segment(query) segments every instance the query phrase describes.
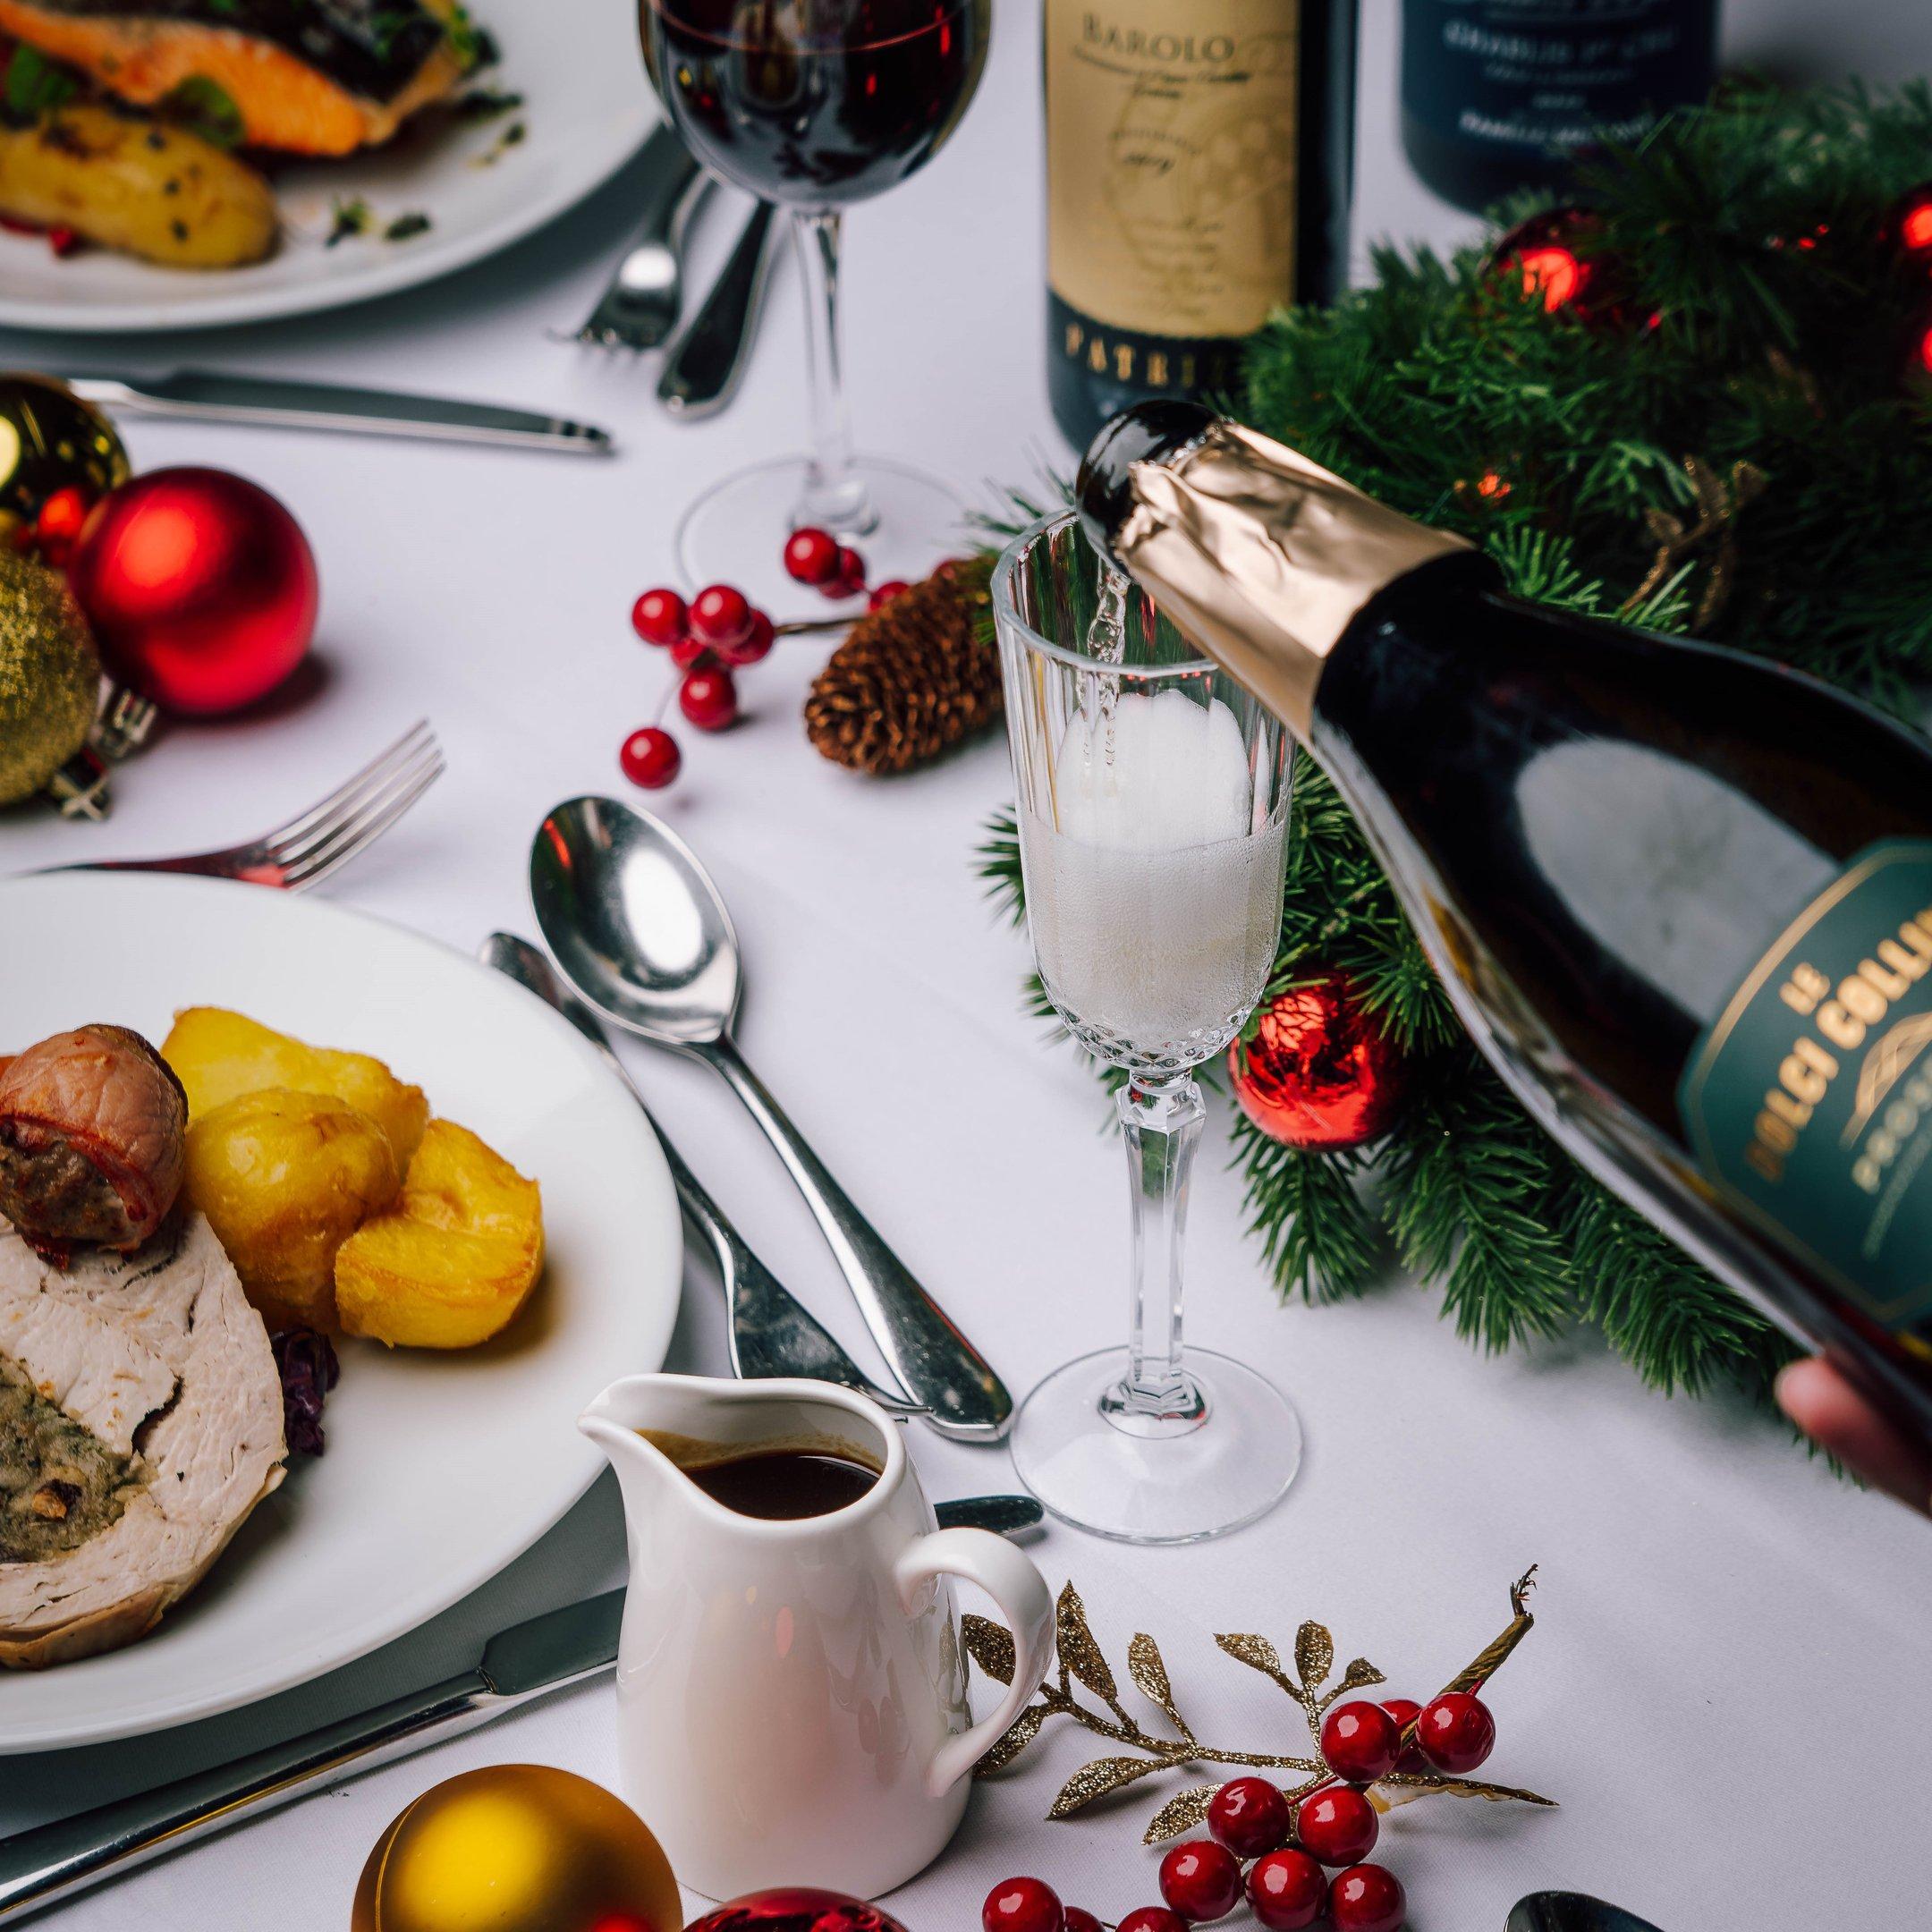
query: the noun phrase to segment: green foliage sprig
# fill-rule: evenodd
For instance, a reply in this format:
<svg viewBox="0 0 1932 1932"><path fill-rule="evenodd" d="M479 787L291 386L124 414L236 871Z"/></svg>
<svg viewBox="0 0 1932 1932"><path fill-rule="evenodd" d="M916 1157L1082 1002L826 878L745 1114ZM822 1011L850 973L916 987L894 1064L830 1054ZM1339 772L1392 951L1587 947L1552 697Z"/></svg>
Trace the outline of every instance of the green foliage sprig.
<svg viewBox="0 0 1932 1932"><path fill-rule="evenodd" d="M1577 194L1594 217L1576 249L1617 292L1614 310L1549 310L1484 251L1377 250L1374 287L1275 319L1251 350L1242 416L1400 510L1469 536L1489 551L1517 593L1564 608L1694 633L1813 672L1902 712L1932 670L1932 385L1910 372L1912 345L1932 321L1932 271L1897 251L1889 227L1901 199L1932 177L1932 94L1922 82L1883 96L1858 87L1790 96L1756 83L1733 87L1586 171ZM1282 1292L1316 1301L1358 1294L1382 1278L1389 1251L1438 1289L1460 1335L1494 1351L1589 1321L1657 1389L1696 1393L1725 1382L1761 1394L1789 1348L1765 1322L1583 1173L1533 1123L1465 1040L1360 831L1322 775L1304 759L1296 774L1281 946L1271 993L1341 968L1411 1058L1415 1088L1397 1129L1377 1147L1343 1154L1301 1154L1236 1123L1249 1214ZM1017 904L1018 858L1009 818L994 824L981 863L995 889Z"/></svg>

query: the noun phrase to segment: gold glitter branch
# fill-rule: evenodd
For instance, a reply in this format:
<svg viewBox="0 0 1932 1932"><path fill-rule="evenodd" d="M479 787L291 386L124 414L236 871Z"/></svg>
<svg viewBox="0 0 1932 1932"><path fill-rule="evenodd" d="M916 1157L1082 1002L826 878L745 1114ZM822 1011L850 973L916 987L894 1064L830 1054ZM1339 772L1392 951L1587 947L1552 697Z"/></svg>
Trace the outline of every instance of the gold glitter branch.
<svg viewBox="0 0 1932 1932"><path fill-rule="evenodd" d="M1300 1707L1316 1743L1314 1756L1227 1749L1201 1742L1178 1706L1161 1652L1152 1635L1137 1631L1128 1646L1127 1672L1137 1690L1160 1711L1175 1734L1168 1737L1148 1730L1124 1708L1115 1674L1092 1633L1082 1600L1070 1581L1056 1602L1056 1674L977 1767L981 1776L1004 1769L1032 1744L1050 1718L1066 1716L1092 1733L1138 1755L1109 1755L1083 1765L1063 1785L1046 1814L1051 1820L1069 1818L1102 1797L1162 1772L1205 1763L1304 1773L1301 1782L1283 1788L1291 1802L1337 1779L1318 1752L1321 1719L1337 1699L1385 1680L1366 1658L1353 1658L1331 1685L1335 1643L1322 1624L1305 1621L1295 1633L1292 1674L1269 1639L1252 1633L1223 1633L1214 1640L1225 1654L1267 1678ZM1553 1801L1529 1791L1425 1771L1393 1772L1368 1792L1382 1810L1431 1792L1546 1806ZM1526 1602L1534 1568L1510 1590L1513 1621L1445 1690L1475 1691L1495 1673L1534 1623ZM966 1650L987 1678L1010 1684L1015 1662L1013 1640L1004 1627L970 1614L962 1620ZM1160 1843L1200 1825L1217 1784L1192 1786L1167 1799L1148 1824L1143 1842ZM1414 1739L1413 1721L1401 1734L1405 1753ZM1082 1689L1103 1707L1080 1700Z"/></svg>

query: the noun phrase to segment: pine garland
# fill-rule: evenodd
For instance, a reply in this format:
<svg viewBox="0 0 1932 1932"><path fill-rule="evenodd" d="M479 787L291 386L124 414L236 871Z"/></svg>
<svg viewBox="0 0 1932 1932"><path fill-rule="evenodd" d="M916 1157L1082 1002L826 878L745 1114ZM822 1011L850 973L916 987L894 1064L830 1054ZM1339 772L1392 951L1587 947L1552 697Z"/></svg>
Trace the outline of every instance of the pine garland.
<svg viewBox="0 0 1932 1932"><path fill-rule="evenodd" d="M1899 199L1932 177L1932 94L1922 82L1883 96L1858 88L1790 96L1756 82L1733 88L1581 174L1577 198L1593 216L1577 247L1616 301L1552 311L1479 250L1376 253L1377 283L1334 306L1278 316L1251 350L1242 416L1399 509L1479 542L1521 595L1562 607L1692 633L1815 672L1902 713L1932 670L1932 383L1908 372L1911 348L1932 322L1932 266L1902 258L1889 230ZM1580 1170L1535 1125L1465 1039L1366 842L1325 777L1305 758L1295 776L1283 935L1270 994L1342 968L1412 1061L1416 1086L1398 1127L1377 1147L1343 1154L1299 1154L1239 1121L1234 1133L1251 1223L1282 1294L1322 1301L1362 1293L1382 1279L1388 1253L1441 1292L1443 1312L1469 1341L1496 1351L1591 1322L1655 1388L1696 1394L1726 1383L1762 1394L1789 1347L1761 1318ZM1021 884L1011 815L994 822L981 870L1017 911Z"/></svg>

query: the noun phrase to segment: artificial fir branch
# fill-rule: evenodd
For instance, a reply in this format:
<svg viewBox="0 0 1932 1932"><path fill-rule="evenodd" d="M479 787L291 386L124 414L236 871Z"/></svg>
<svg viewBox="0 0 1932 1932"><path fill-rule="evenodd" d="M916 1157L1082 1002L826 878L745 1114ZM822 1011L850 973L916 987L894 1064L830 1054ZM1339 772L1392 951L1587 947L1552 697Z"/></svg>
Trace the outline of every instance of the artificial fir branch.
<svg viewBox="0 0 1932 1932"><path fill-rule="evenodd" d="M1932 321L1932 276L1894 255L1886 225L1901 197L1932 177L1932 89L1821 90L1791 97L1760 82L1732 83L1705 109L1672 117L1635 148L1608 153L1580 182L1597 226L1578 246L1600 257L1625 293L1613 317L1548 311L1478 251L1377 250L1375 286L1275 318L1250 355L1250 385L1238 413L1401 510L1463 533L1486 548L1517 593L1561 608L1696 634L1816 673L1908 716L1932 672L1932 552L1923 524L1932 489L1932 382L1903 376L1909 326ZM1789 1351L1780 1337L1660 1233L1589 1181L1530 1122L1468 1045L1365 840L1324 775L1304 758L1295 773L1282 937L1271 993L1339 967L1412 1061L1413 1104L1385 1143L1352 1155L1299 1154L1236 1124L1249 1216L1281 1292L1318 1301L1365 1292L1391 1250L1442 1288L1444 1311L1471 1341L1496 1349L1588 1320L1658 1390L1696 1393L1727 1383L1760 1394ZM1022 885L1010 814L991 826L981 866L1003 904L1018 916Z"/></svg>

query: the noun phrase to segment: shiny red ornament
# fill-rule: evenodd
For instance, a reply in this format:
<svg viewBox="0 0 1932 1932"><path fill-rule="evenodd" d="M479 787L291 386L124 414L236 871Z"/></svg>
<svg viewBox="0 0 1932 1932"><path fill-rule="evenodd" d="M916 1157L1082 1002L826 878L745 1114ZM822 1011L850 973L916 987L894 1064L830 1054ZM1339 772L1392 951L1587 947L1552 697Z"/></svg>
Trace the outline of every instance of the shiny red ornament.
<svg viewBox="0 0 1932 1932"><path fill-rule="evenodd" d="M748 600L741 590L727 584L713 584L699 591L691 603L687 620L691 635L707 644L724 649L740 643L750 631L753 613Z"/></svg>
<svg viewBox="0 0 1932 1932"><path fill-rule="evenodd" d="M905 1932L899 1922L866 1901L829 1891L787 1886L748 1894L725 1903L693 1921L685 1932Z"/></svg>
<svg viewBox="0 0 1932 1932"><path fill-rule="evenodd" d="M1477 1696L1462 1691L1444 1692L1424 1707L1418 1721L1416 1746L1436 1770L1460 1776L1478 1768L1491 1755L1496 1737L1495 1717Z"/></svg>
<svg viewBox="0 0 1932 1932"><path fill-rule="evenodd" d="M1624 314L1624 292L1615 260L1596 245L1602 221L1591 209L1564 204L1541 212L1512 227L1493 246L1487 262L1493 274L1519 288L1524 295L1538 297L1546 313L1567 311L1588 322L1612 322Z"/></svg>
<svg viewBox="0 0 1932 1932"><path fill-rule="evenodd" d="M1302 1801L1297 1812L1297 1839L1301 1848L1326 1865L1345 1866L1359 1862L1373 1849L1380 1829L1378 1813L1360 1792L1342 1784L1314 1792Z"/></svg>
<svg viewBox="0 0 1932 1932"><path fill-rule="evenodd" d="M273 496L247 479L209 468L172 468L138 476L105 496L89 515L69 568L70 580L112 673L170 712L201 716L226 716L263 698L291 675L309 648L317 616L319 587L313 554L295 519Z"/></svg>
<svg viewBox="0 0 1932 1932"><path fill-rule="evenodd" d="M1258 1860L1250 1871L1247 1883L1248 1900L1257 1919L1269 1932L1297 1932L1311 1924L1323 1910L1328 1891L1326 1875L1315 1860L1297 1849L1275 1850Z"/></svg>
<svg viewBox="0 0 1932 1932"><path fill-rule="evenodd" d="M1273 1782L1258 1776L1244 1776L1229 1781L1216 1791L1208 1806L1205 1821L1213 1836L1240 1857L1256 1857L1285 1843L1292 1817L1285 1796Z"/></svg>
<svg viewBox="0 0 1932 1932"><path fill-rule="evenodd" d="M804 527L792 532L784 547L784 570L796 580L813 587L823 585L838 575L841 548L835 538L827 531L816 527Z"/></svg>
<svg viewBox="0 0 1932 1932"><path fill-rule="evenodd" d="M1185 1842L1170 1847L1161 1860L1158 1883L1167 1906L1192 1923L1218 1919L1232 1911L1242 1894L1242 1876L1239 1862L1226 1847L1210 1839Z"/></svg>
<svg viewBox="0 0 1932 1932"><path fill-rule="evenodd" d="M1345 975L1332 974L1321 980L1289 990L1269 1003L1251 1039L1231 1046L1228 1063L1235 1097L1249 1119L1273 1140L1304 1151L1354 1148L1380 1136L1393 1125L1406 1088L1406 1065L1400 1051L1364 1007Z"/></svg>
<svg viewBox="0 0 1932 1932"><path fill-rule="evenodd" d="M1932 183L1921 183L1909 191L1894 203L1885 227L1899 252L1919 262L1932 262Z"/></svg>
<svg viewBox="0 0 1932 1932"><path fill-rule="evenodd" d="M1336 1932L1397 1932L1406 1915L1406 1896L1401 1883L1385 1868L1373 1864L1360 1864L1337 1875L1329 1886L1329 1915Z"/></svg>
<svg viewBox="0 0 1932 1932"><path fill-rule="evenodd" d="M722 731L734 722L739 715L736 687L729 670L701 668L689 672L679 689L678 701L684 716L697 728L709 732Z"/></svg>
<svg viewBox="0 0 1932 1932"><path fill-rule="evenodd" d="M683 597L674 589L660 587L647 589L637 597L631 610L631 626L640 640L661 648L673 646L688 635L689 612Z"/></svg>
<svg viewBox="0 0 1932 1932"><path fill-rule="evenodd" d="M677 777L682 759L679 746L670 733L657 726L645 726L630 734L620 748L620 766L627 778L642 789L656 790L668 787Z"/></svg>
<svg viewBox="0 0 1932 1932"><path fill-rule="evenodd" d="M1356 1699L1332 1708L1323 1720L1319 1740L1322 1755L1331 1771L1351 1783L1369 1784L1387 1775L1395 1763L1399 1733L1394 1721L1379 1705Z"/></svg>
<svg viewBox="0 0 1932 1932"><path fill-rule="evenodd" d="M1007 1879L994 1886L982 1903L981 1918L984 1932L1063 1932L1065 1916L1060 1899L1051 1887L1037 1877L1021 1876Z"/></svg>

